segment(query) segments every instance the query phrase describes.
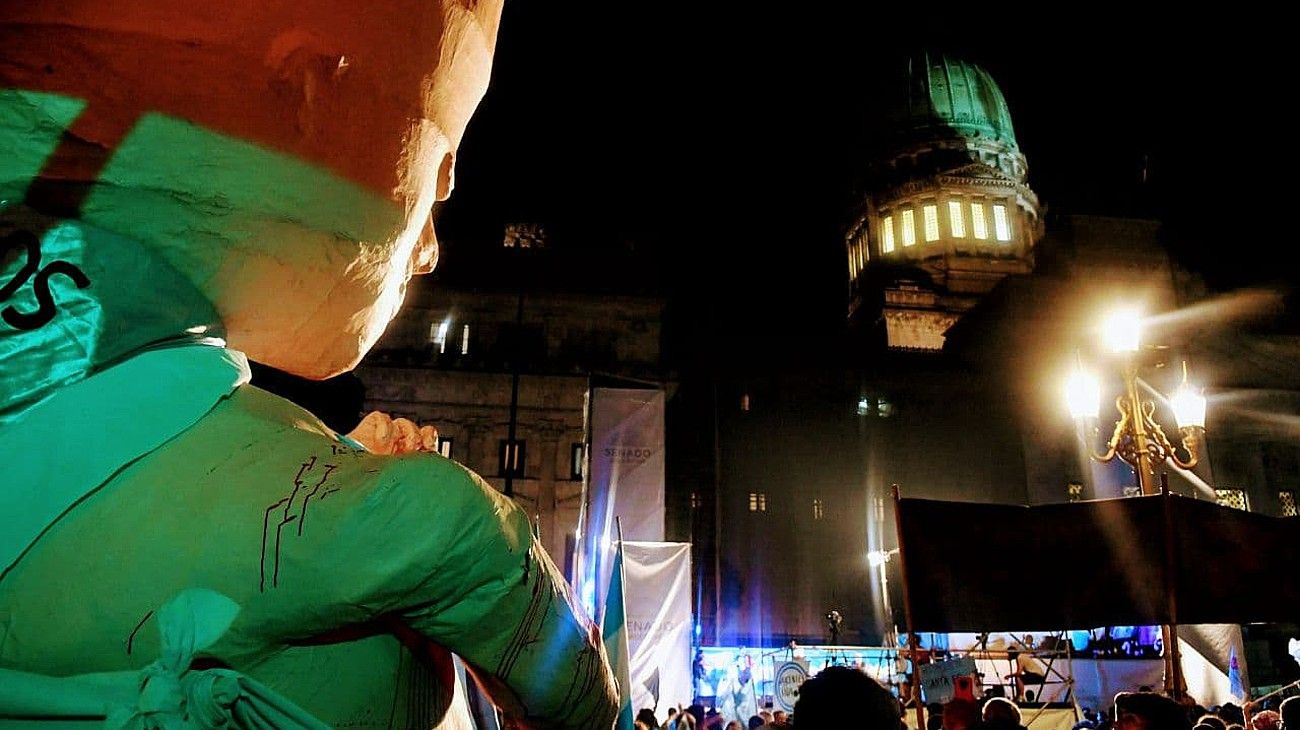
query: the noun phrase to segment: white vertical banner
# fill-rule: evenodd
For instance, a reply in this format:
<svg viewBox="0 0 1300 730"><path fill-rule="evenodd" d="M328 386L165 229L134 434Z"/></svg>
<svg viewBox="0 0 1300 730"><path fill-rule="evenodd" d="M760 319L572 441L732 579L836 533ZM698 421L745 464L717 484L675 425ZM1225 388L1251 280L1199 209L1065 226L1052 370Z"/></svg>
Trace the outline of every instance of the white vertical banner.
<svg viewBox="0 0 1300 730"><path fill-rule="evenodd" d="M614 518L621 518L624 539L628 541L661 541L664 537L665 498L664 493L664 391L655 389L593 388L591 478L593 494L604 492L607 496L604 514L593 514L593 518L601 521L606 536L613 540Z"/></svg>
<svg viewBox="0 0 1300 730"><path fill-rule="evenodd" d="M591 390L590 417L591 450L589 474L582 527L580 569L581 594L588 609L593 611L604 604L604 594L609 584L609 546L617 540L615 520L621 520L623 538L628 541L662 541L664 537L665 502L664 418L665 394L660 388L614 388L596 387Z"/></svg>
<svg viewBox="0 0 1300 730"><path fill-rule="evenodd" d="M1198 625L1182 625L1178 627L1183 674L1189 693L1206 706L1231 702L1241 704L1250 685L1245 664L1244 642L1240 625L1227 624L1202 624Z"/></svg>
<svg viewBox="0 0 1300 730"><path fill-rule="evenodd" d="M633 709L652 708L661 716L667 707L692 702L692 633L690 543L656 542L624 542L625 607L631 660L630 669Z"/></svg>

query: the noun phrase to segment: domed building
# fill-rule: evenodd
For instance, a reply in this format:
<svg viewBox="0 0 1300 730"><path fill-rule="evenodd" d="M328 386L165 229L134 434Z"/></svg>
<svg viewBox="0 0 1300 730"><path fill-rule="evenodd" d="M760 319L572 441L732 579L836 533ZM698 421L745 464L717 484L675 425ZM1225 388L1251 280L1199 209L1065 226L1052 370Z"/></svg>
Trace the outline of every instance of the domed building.
<svg viewBox="0 0 1300 730"><path fill-rule="evenodd" d="M874 94L879 112L870 120L868 173L863 198L845 237L850 289L849 319L861 327L883 322L886 341L892 349L934 351L942 349L947 329L1007 275L1031 271L1034 245L1042 235L1039 200L1027 184L1027 163L1018 147L1008 107L1001 91L988 72L976 65L941 55L917 54L903 59L891 73L882 74Z"/></svg>

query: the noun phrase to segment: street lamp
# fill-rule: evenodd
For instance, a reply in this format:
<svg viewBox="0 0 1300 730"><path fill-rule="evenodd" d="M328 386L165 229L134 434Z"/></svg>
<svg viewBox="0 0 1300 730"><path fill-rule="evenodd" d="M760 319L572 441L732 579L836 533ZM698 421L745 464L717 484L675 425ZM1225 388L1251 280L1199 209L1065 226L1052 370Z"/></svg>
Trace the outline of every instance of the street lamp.
<svg viewBox="0 0 1300 730"><path fill-rule="evenodd" d="M1181 434L1181 445L1188 458L1182 459L1155 417L1155 401L1141 398L1138 382L1141 319L1136 309L1125 309L1114 312L1106 319L1102 333L1108 349L1122 359L1123 390L1115 402L1119 417L1104 452L1098 453L1087 439L1100 433L1095 423L1098 416L1101 388L1098 378L1078 361L1066 386L1066 398L1070 413L1077 423L1091 458L1104 464L1118 458L1132 466L1142 495L1162 494L1164 487L1156 472L1166 461L1182 469L1190 469L1198 463L1205 423L1206 399L1188 383L1186 362L1183 363L1182 384L1168 401ZM1162 626L1166 693L1180 700L1186 691L1181 669L1176 623Z"/></svg>
<svg viewBox="0 0 1300 730"><path fill-rule="evenodd" d="M1118 457L1134 468L1142 495L1160 494L1157 469L1168 461L1180 469L1190 469L1198 463L1205 420L1205 397L1187 383L1187 364L1183 362L1183 382L1169 402L1181 434L1181 445L1188 458L1183 459L1154 417L1156 403L1140 396L1138 381L1140 338L1140 317L1135 309L1117 311L1107 318L1102 332L1109 350L1122 358L1124 391L1114 401L1119 417L1104 452L1097 452L1088 444L1090 457L1104 464ZM1081 434L1088 436L1088 425L1092 423L1091 436L1099 432L1094 423L1098 416L1101 389L1099 379L1077 362L1066 387L1066 399L1071 415L1080 426Z"/></svg>
<svg viewBox="0 0 1300 730"><path fill-rule="evenodd" d="M887 564L898 551L898 547L887 551L879 550L869 552L867 556L869 565L879 571L879 578L885 621L886 638L891 644L896 641L896 630L890 601L887 577L888 568Z"/></svg>
<svg viewBox="0 0 1300 730"><path fill-rule="evenodd" d="M885 634L884 638L886 646L894 647L898 645L897 629L890 600L887 576L888 564L899 551L899 547L888 550L878 550L870 551L867 555L869 567L879 570L879 582L883 609L885 618L884 627Z"/></svg>

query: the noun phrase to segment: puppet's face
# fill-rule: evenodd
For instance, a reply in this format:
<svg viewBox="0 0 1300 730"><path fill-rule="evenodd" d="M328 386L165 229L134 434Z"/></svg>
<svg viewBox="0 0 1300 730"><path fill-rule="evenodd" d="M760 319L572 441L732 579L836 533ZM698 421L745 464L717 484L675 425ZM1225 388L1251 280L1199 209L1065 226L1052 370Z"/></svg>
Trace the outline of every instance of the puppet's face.
<svg viewBox="0 0 1300 730"><path fill-rule="evenodd" d="M0 98L9 116L30 115L17 129L16 146L32 152L24 203L38 217L80 221L87 229L135 241L213 305L231 345L264 363L308 377L326 377L354 367L396 312L410 274L431 270L437 251L430 221L432 207L451 192L454 153L465 125L486 88L500 2L437 0L226 0L209 3L179 3L168 0L49 0L0 6ZM88 288L63 295L108 296L116 275L133 261L100 262ZM113 296L157 297L157 307L169 307L168 294L139 287Z"/></svg>

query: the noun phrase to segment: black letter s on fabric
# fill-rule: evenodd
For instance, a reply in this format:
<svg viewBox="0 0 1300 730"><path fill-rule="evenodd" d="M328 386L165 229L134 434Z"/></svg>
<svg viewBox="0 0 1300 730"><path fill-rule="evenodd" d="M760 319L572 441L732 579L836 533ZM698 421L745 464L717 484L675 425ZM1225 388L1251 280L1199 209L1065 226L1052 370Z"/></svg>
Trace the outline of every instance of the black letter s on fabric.
<svg viewBox="0 0 1300 730"><path fill-rule="evenodd" d="M91 281L77 266L64 261L56 261L39 270L41 254L37 238L29 232L21 231L0 238L0 249L20 248L26 251L27 261L6 285L0 288L0 302L7 301L36 272L33 288L38 304L37 310L29 313L20 312L12 306L5 307L0 313L0 318L13 327L22 330L32 330L43 326L52 320L57 313L57 306L49 286L50 277L57 274L67 276L80 290L88 287Z"/></svg>

